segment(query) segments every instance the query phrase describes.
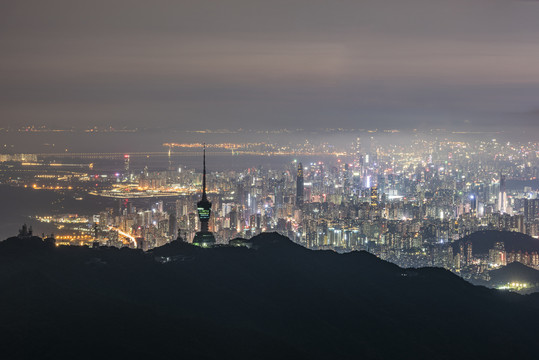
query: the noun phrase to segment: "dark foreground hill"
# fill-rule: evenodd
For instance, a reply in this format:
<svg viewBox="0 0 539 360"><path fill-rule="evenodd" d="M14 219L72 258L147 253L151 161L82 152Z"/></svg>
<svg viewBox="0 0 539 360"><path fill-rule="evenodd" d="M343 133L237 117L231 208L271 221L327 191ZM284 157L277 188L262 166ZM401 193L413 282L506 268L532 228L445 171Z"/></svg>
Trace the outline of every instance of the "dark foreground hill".
<svg viewBox="0 0 539 360"><path fill-rule="evenodd" d="M496 242L503 242L506 252L526 251L530 252L539 251L539 240L525 234L517 232L486 230L473 233L459 240L452 243L453 249L457 253L459 250L460 244L472 243L472 250L474 255L484 254L488 254L489 250L493 248Z"/></svg>
<svg viewBox="0 0 539 360"><path fill-rule="evenodd" d="M481 279L474 279L470 280L473 284L495 288L512 286L513 291L523 294L539 293L539 271L518 262L514 262L498 269L489 271L489 279L488 281ZM525 287L518 285L511 285L514 284L525 284Z"/></svg>
<svg viewBox="0 0 539 360"><path fill-rule="evenodd" d="M127 249L68 247L54 247L38 239L10 239L0 244L0 332L2 359L20 358L33 359L111 359L381 359L532 358L537 352L535 324L539 318L539 297L524 296L476 287L441 269L404 270L364 252L345 254L304 249L276 234L265 234L252 239L253 249L228 247L203 249L182 243L173 243L149 253Z"/></svg>
<svg viewBox="0 0 539 360"><path fill-rule="evenodd" d="M527 283L533 285L539 284L539 271L518 262L513 262L499 269L493 270L489 272L490 278L491 278L490 283L494 286L504 285L508 283L514 282Z"/></svg>

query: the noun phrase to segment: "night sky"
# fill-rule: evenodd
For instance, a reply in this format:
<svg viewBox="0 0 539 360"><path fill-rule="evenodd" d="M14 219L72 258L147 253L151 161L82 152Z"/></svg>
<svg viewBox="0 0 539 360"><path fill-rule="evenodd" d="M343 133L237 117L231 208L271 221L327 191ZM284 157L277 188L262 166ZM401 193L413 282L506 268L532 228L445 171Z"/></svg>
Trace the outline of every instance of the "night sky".
<svg viewBox="0 0 539 360"><path fill-rule="evenodd" d="M213 0L172 1L99 0L85 1L63 0L0 1L0 126L41 125L58 126L172 127L182 129L219 128L315 128L334 127L357 128L447 128L477 130L516 128L531 131L539 131L539 1L491 0L326 0Z"/></svg>

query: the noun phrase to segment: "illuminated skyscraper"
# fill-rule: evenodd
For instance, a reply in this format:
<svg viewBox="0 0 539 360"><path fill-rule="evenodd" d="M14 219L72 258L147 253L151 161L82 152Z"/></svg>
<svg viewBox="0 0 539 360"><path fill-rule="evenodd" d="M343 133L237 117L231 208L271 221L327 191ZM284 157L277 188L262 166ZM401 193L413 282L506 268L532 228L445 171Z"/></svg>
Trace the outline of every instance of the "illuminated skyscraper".
<svg viewBox="0 0 539 360"><path fill-rule="evenodd" d="M505 177L500 171L500 178L499 182L500 186L498 200L498 209L500 213L505 213L506 211L506 190Z"/></svg>
<svg viewBox="0 0 539 360"><path fill-rule="evenodd" d="M528 221L533 221L539 218L539 199L525 199L524 202L524 218Z"/></svg>
<svg viewBox="0 0 539 360"><path fill-rule="evenodd" d="M206 177L205 154L205 148L204 146L203 155L203 191L202 198L197 204L197 208L199 219L201 223L201 230L197 232L193 240L193 244L198 246L207 247L212 246L215 242L215 238L212 232L209 231L209 221L211 214L211 209L212 203L207 199L206 190Z"/></svg>
<svg viewBox="0 0 539 360"><path fill-rule="evenodd" d="M380 216L379 202L378 195L378 188L375 184L375 186L371 187L370 201L371 213L374 218L376 218Z"/></svg>
<svg viewBox="0 0 539 360"><path fill-rule="evenodd" d="M358 171L359 173L363 160L363 158L361 154L361 144L360 139L358 136L354 145L354 150L355 154L354 159L354 165L355 171Z"/></svg>
<svg viewBox="0 0 539 360"><path fill-rule="evenodd" d="M303 167L301 161L298 165L297 172L297 176L296 187L297 185L296 194L296 204L299 208L303 205L304 201L304 184Z"/></svg>
<svg viewBox="0 0 539 360"><path fill-rule="evenodd" d="M377 207L378 205L378 190L376 185L372 187L371 188L371 207Z"/></svg>
<svg viewBox="0 0 539 360"><path fill-rule="evenodd" d="M493 249L489 249L489 262L494 265L499 266L505 266L506 264L506 253L503 242L496 242L494 245Z"/></svg>
<svg viewBox="0 0 539 360"><path fill-rule="evenodd" d="M477 197L475 194L471 194L470 197L470 207L471 213L473 216L477 216Z"/></svg>
<svg viewBox="0 0 539 360"><path fill-rule="evenodd" d="M466 245L466 265L472 265L473 261L473 256L472 243L470 242L469 241Z"/></svg>

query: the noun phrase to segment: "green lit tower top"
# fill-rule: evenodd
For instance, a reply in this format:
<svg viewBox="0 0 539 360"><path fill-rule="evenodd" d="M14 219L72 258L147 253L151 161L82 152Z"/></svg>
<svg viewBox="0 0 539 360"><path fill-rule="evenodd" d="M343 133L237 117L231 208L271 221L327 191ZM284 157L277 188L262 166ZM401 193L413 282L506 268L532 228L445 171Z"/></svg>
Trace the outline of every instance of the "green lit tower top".
<svg viewBox="0 0 539 360"><path fill-rule="evenodd" d="M211 214L211 209L212 203L207 199L206 190L206 177L205 154L205 147L204 145L203 156L203 189L202 198L197 204L197 208L198 214L201 224L201 231L197 232L193 240L193 244L204 247L209 247L215 243L215 239L213 233L209 231L209 221Z"/></svg>

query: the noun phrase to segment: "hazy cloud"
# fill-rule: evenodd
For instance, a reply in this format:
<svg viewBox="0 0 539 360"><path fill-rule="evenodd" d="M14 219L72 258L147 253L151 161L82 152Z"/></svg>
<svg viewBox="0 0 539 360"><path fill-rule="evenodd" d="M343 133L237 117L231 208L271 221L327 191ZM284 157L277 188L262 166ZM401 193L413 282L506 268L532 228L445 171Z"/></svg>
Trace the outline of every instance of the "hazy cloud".
<svg viewBox="0 0 539 360"><path fill-rule="evenodd" d="M508 123L536 128L537 124L521 115L539 107L539 4L535 2L496 0L454 0L318 1L314 0L260 1L249 0L197 1L71 1L27 1L3 2L0 6L0 118L3 124L103 124L140 126L217 127L306 127L311 126L376 127L503 126Z"/></svg>

